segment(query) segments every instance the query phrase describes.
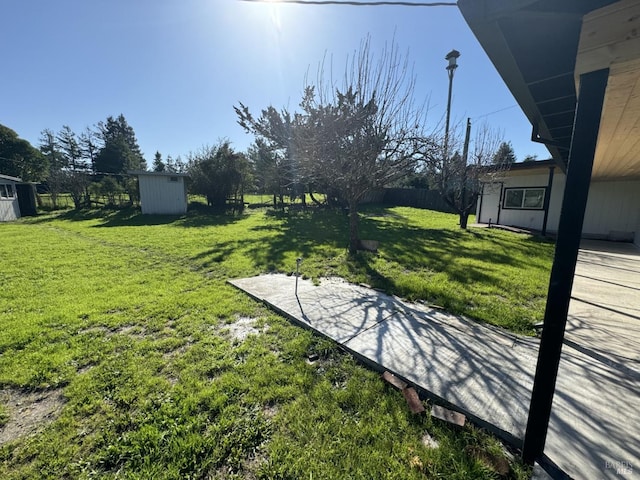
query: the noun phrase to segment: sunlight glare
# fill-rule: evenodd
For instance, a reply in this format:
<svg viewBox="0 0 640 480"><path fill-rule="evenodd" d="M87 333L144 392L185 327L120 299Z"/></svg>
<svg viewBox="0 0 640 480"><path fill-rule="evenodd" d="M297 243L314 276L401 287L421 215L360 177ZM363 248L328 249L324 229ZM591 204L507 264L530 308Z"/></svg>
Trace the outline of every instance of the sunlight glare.
<svg viewBox="0 0 640 480"><path fill-rule="evenodd" d="M271 19L272 23L278 32L279 34L282 28L282 24L280 12L280 6L276 4L278 3L277 0L267 0L271 5Z"/></svg>

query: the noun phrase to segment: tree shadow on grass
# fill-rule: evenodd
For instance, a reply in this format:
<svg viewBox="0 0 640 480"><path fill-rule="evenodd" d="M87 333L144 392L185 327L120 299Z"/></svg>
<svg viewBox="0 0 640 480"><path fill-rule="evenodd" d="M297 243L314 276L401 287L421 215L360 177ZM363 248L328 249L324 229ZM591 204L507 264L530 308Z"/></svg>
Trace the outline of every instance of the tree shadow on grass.
<svg viewBox="0 0 640 480"><path fill-rule="evenodd" d="M426 268L433 271L446 272L450 278L459 282L498 280L497 272L489 267L508 267L524 269L530 268L540 257L542 264L550 266L551 254L548 242L532 237L526 237L510 234L452 228L425 228L393 220L391 216L373 218L364 223L364 233L380 241L380 250L384 257L390 259L410 269Z"/></svg>
<svg viewBox="0 0 640 480"><path fill-rule="evenodd" d="M319 261L330 252L340 252L342 248L340 238L346 225L345 220L337 213L310 209L304 212L283 213L276 211L266 211L267 218L275 220L248 227L245 236L223 241L216 241L212 247L190 258L203 269L219 266L233 255L240 255L249 259L256 268L253 272L243 272L247 274L253 274L276 271L290 273L295 270L295 258L302 257L305 261L312 258ZM230 267L229 275L239 274Z"/></svg>
<svg viewBox="0 0 640 480"><path fill-rule="evenodd" d="M312 263L302 263L311 276L323 275L333 270L327 265L338 256L343 257L340 261L354 277L365 277L371 285L391 293L418 298L417 292L406 291L406 287L400 287L393 271L384 270L391 265L394 269L402 268L406 274L426 275L442 273L451 281L470 286L480 283L499 287L505 284L505 269L524 275L533 266L543 271L551 263L551 248L533 237L528 238L505 232L462 230L454 228L427 228L416 225L389 208L377 208L375 214L361 217L361 238L377 239L380 243L380 251L376 253L359 252L355 255L347 255L348 233L348 218L341 212L312 208L306 210L287 212L272 210L266 212L266 216L274 220L250 227L247 237L216 244L192 259L205 266L223 262L227 255L240 252L251 260L260 271L280 271L290 273L295 267L294 258L300 256ZM430 300L450 303L445 299L434 298ZM451 302L456 294L450 291ZM259 240L263 233L265 240Z"/></svg>
<svg viewBox="0 0 640 480"><path fill-rule="evenodd" d="M48 216L31 221L30 223L45 223L55 219L69 221L84 221L97 220L101 222L94 227L119 227L142 226L171 225L180 227L191 228L214 226L222 226L237 222L247 217L245 213L224 209L219 209L202 205L191 207L185 215L158 215L142 214L138 207L129 207L121 209L112 209L108 208L79 210L69 210L54 217Z"/></svg>
<svg viewBox="0 0 640 480"><path fill-rule="evenodd" d="M300 253L321 256L305 268L313 277L347 271L347 279L365 282L388 293L415 300L423 300L443 307L450 312L482 318L522 332L528 332L542 304L538 299L539 292L545 292L552 258L551 245L534 237L526 237L508 232L497 232L481 230L461 230L455 227L432 228L420 226L416 219L399 217L397 210L382 208L379 214L361 218L361 238L375 239L380 242L379 252L360 252L349 256L346 251L348 226L346 217L338 213L322 212L312 215L283 218L282 234L258 252L248 253L255 255L254 259L267 260L274 266L293 248ZM342 256L337 260L331 259L338 251ZM332 260L334 267L326 267ZM295 248L291 240L296 238Z"/></svg>

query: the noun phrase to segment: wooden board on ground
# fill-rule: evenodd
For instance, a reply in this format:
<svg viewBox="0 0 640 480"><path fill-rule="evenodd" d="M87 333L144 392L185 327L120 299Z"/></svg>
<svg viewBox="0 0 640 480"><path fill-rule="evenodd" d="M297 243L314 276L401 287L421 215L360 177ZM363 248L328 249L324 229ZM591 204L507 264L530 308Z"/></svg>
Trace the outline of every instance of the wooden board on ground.
<svg viewBox="0 0 640 480"><path fill-rule="evenodd" d="M425 409L415 389L411 387L403 389L403 394L408 404L410 410L413 414L417 414L421 413L425 411Z"/></svg>
<svg viewBox="0 0 640 480"><path fill-rule="evenodd" d="M407 387L407 383L402 380L391 373L387 371L385 371L382 375L383 380L384 380L391 385L399 390L403 390Z"/></svg>
<svg viewBox="0 0 640 480"><path fill-rule="evenodd" d="M435 405L432 407L431 414L432 416L447 422L460 426L464 426L466 419L465 415L445 408L441 406Z"/></svg>

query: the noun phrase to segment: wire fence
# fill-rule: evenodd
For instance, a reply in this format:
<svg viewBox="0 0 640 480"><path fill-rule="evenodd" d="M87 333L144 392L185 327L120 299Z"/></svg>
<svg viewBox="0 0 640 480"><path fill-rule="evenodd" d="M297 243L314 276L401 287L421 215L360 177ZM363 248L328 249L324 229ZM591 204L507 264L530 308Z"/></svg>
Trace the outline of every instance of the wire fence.
<svg viewBox="0 0 640 480"><path fill-rule="evenodd" d="M60 193L54 197L50 194L38 194L38 207L43 210L47 211L58 210L62 210L76 208L71 194L67 193ZM90 195L90 207L103 207L122 208L138 204L132 201L129 195L125 193L119 193L110 197L97 195Z"/></svg>
<svg viewBox="0 0 640 480"><path fill-rule="evenodd" d="M365 199L363 203L378 203L391 206L405 206L440 211L453 214L451 207L445 203L436 191L423 189L397 188L388 188L375 191ZM122 208L139 205L138 201L133 201L127 193L119 193L108 197L97 195L90 195L90 206L94 208L106 207L115 208ZM56 196L55 203L52 194L38 194L38 208L45 211L72 209L76 206L70 193L61 193ZM274 197L270 194L244 194L243 199L244 205L251 207L267 207L274 206ZM206 196L189 194L187 203L195 205L207 205ZM289 206L302 205L303 201L300 196L293 198L286 196L283 199L285 205ZM324 201L324 194L313 194L318 201ZM312 205L309 195L307 193L305 201L307 205ZM281 206L280 199L276 198L276 206Z"/></svg>

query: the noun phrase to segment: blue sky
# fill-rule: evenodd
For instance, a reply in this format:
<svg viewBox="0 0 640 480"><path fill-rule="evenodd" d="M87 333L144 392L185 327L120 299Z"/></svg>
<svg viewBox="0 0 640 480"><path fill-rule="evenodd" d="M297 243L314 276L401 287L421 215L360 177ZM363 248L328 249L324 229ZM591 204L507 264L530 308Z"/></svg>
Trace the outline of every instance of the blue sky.
<svg viewBox="0 0 640 480"><path fill-rule="evenodd" d="M452 122L463 122L470 116L474 125L485 119L511 142L520 161L528 154L537 154L540 159L550 157L544 147L529 140L531 127L456 7L379 7L323 6L244 2L239 0L2 0L0 42L3 46L2 79L0 83L0 121L36 146L42 129L58 130L66 124L78 133L110 115L123 113L134 130L149 164L156 150L175 157L228 137L236 148L243 151L254 139L238 126L233 108L240 100L255 113L269 105L294 109L299 104L307 71L312 78L323 55L333 59L334 72L343 71L346 57L357 49L362 39L369 34L375 51L395 37L400 50L407 51L416 75L418 100L428 98L430 107L428 119L434 126L444 118L448 82L444 57L452 48L461 51L453 87Z"/></svg>

